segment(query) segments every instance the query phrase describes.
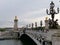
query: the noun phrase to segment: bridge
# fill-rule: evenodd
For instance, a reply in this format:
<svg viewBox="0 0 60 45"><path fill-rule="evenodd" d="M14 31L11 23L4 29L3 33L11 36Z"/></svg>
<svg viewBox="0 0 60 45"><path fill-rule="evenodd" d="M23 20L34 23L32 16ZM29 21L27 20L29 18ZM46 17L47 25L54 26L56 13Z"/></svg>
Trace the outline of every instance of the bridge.
<svg viewBox="0 0 60 45"><path fill-rule="evenodd" d="M35 30L21 30L17 31L14 31L16 32L10 31L9 31L0 36L0 39L21 39L22 42L26 44L27 43L31 45L33 44L34 45L45 45L49 44L52 45L51 35L57 32L57 30L51 30L53 31L50 30L46 32L47 31Z"/></svg>
<svg viewBox="0 0 60 45"><path fill-rule="evenodd" d="M31 41L33 41L33 43L34 45L43 45L37 39L39 38L35 36L38 36L35 34L28 30L25 31L25 33L23 33L23 31L20 31L20 37L22 39L23 38L23 40L25 40L26 42L25 43L27 43L28 42L29 45L29 42L32 43ZM31 32L31 33L30 32ZM24 38L25 38L25 39ZM28 40L27 39L28 39ZM31 40L30 39L31 39ZM27 41L26 40L27 40ZM30 40L30 41L29 41Z"/></svg>
<svg viewBox="0 0 60 45"><path fill-rule="evenodd" d="M52 34L55 34L53 33L58 32L53 30L53 31L44 32L40 30L39 31L35 30L25 30L25 32L23 31L19 31L20 33L20 37L25 34L26 35L28 35L25 37L29 37L38 45L45 45L49 44L52 45L52 41L51 38Z"/></svg>

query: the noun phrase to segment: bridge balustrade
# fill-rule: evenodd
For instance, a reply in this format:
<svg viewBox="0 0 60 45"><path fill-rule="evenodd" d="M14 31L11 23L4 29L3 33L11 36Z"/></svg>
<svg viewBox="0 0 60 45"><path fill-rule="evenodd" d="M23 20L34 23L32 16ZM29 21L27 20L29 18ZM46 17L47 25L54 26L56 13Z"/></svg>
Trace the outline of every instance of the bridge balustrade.
<svg viewBox="0 0 60 45"><path fill-rule="evenodd" d="M27 30L26 29L25 34L29 35L33 38L37 40L42 43L45 39L46 41L46 39L48 35L47 33L40 31L35 31L31 30ZM22 36L23 32L23 31L20 32Z"/></svg>

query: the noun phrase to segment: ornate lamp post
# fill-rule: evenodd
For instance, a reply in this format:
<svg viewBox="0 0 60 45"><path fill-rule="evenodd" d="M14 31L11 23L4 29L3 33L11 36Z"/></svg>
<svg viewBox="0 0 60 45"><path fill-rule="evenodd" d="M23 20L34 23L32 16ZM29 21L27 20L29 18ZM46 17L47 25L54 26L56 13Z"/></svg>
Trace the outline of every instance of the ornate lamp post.
<svg viewBox="0 0 60 45"><path fill-rule="evenodd" d="M41 28L43 24L42 23L42 19L40 22L40 23Z"/></svg>
<svg viewBox="0 0 60 45"><path fill-rule="evenodd" d="M37 22L35 22L35 26L37 29Z"/></svg>
<svg viewBox="0 0 60 45"><path fill-rule="evenodd" d="M59 12L59 8L57 8L57 13L54 8L55 7L55 3L54 5L53 1L51 1L50 6L49 12L48 13L48 8L46 11L49 16L50 14L52 19L49 23L49 26L51 22L51 28L57 28L56 23L58 22L54 21L55 14L58 14Z"/></svg>
<svg viewBox="0 0 60 45"><path fill-rule="evenodd" d="M31 24L29 24L29 27L31 27Z"/></svg>
<svg viewBox="0 0 60 45"><path fill-rule="evenodd" d="M28 25L26 25L26 29L28 29Z"/></svg>
<svg viewBox="0 0 60 45"><path fill-rule="evenodd" d="M41 19L40 24L41 30L43 30L42 26L43 24L42 25L42 21Z"/></svg>
<svg viewBox="0 0 60 45"><path fill-rule="evenodd" d="M34 24L32 22L32 31L33 29Z"/></svg>
<svg viewBox="0 0 60 45"><path fill-rule="evenodd" d="M55 7L55 3L54 5L53 1L51 1L50 5L49 14L48 12L48 8L46 11L49 16L50 14L53 22L54 20L54 15L59 13L59 8L57 8L57 13L54 8Z"/></svg>

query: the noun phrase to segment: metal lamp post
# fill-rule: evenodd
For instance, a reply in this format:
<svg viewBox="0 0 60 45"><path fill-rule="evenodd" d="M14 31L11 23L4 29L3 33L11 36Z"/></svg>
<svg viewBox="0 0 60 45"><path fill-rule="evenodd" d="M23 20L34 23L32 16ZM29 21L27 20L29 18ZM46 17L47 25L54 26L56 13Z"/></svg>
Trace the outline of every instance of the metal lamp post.
<svg viewBox="0 0 60 45"><path fill-rule="evenodd" d="M51 24L51 28L57 28L59 26L56 26L56 23L58 22L54 21L55 14L58 14L59 12L59 8L57 8L57 13L54 8L55 7L55 3L54 5L53 1L51 1L50 6L49 13L47 8L46 12L49 16L50 14L52 19L49 23L52 23ZM49 24L49 25L50 25L50 24Z"/></svg>
<svg viewBox="0 0 60 45"><path fill-rule="evenodd" d="M40 22L41 29L42 27L43 23L42 25L42 19Z"/></svg>
<svg viewBox="0 0 60 45"><path fill-rule="evenodd" d="M49 16L50 14L53 22L54 20L54 15L59 13L59 8L57 8L57 13L54 8L55 7L55 3L54 5L53 1L51 1L50 5L49 14L48 12L48 8L46 11Z"/></svg>
<svg viewBox="0 0 60 45"><path fill-rule="evenodd" d="M34 24L32 22L32 31L33 29Z"/></svg>

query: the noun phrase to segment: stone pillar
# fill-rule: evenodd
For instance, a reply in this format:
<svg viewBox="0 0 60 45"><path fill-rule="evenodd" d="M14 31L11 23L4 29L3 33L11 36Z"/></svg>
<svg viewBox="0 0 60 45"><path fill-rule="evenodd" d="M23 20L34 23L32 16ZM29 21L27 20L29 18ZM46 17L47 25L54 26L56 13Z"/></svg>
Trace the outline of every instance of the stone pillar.
<svg viewBox="0 0 60 45"><path fill-rule="evenodd" d="M18 21L17 16L15 16L14 23L14 30L18 30Z"/></svg>
<svg viewBox="0 0 60 45"><path fill-rule="evenodd" d="M46 17L45 22L45 29L48 30L49 28L49 20L47 18L49 17Z"/></svg>
<svg viewBox="0 0 60 45"><path fill-rule="evenodd" d="M52 35L52 45L60 45L60 33L56 33Z"/></svg>

